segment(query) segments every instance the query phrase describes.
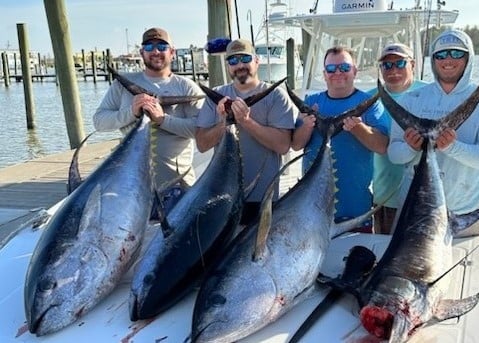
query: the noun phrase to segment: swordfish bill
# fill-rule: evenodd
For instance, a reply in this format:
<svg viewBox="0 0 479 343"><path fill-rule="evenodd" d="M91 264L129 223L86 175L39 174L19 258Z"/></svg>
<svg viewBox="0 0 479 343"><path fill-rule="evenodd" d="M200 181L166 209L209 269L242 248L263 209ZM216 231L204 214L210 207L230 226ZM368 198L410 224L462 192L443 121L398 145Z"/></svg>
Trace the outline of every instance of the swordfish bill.
<svg viewBox="0 0 479 343"><path fill-rule="evenodd" d="M318 116L317 127L324 139L317 157L304 177L272 207L263 204L259 222L252 224L246 228L234 239L225 255L208 272L201 286L194 306L191 337L193 343L216 342L235 342L257 331L280 317L312 292L331 237L338 233L334 223L335 183L330 147L330 140L333 134L342 130L342 120L352 112L333 118L323 118ZM351 228L365 219L360 218Z"/></svg>
<svg viewBox="0 0 479 343"><path fill-rule="evenodd" d="M27 270L24 291L24 306L29 331L39 336L55 332L72 323L89 311L112 291L129 268L139 252L140 244L146 228L151 207L152 197L150 166L150 126L148 116L143 116L110 156L93 172L66 198L47 224L35 248Z"/></svg>
<svg viewBox="0 0 479 343"><path fill-rule="evenodd" d="M189 103L197 101L203 99L205 95L198 95L176 96L161 96L149 91L138 85L132 82L125 77L120 74L112 67L109 65L107 65L108 70L117 81L131 93L135 95L140 94L147 94L156 98L157 98L160 105L166 106L184 103Z"/></svg>
<svg viewBox="0 0 479 343"><path fill-rule="evenodd" d="M461 106L442 119L437 121L420 119L410 114L392 100L379 84L379 90L385 106L401 127L413 126L423 134L425 142L408 194L402 208L391 240L384 254L359 293L360 311L360 319L364 327L373 335L397 343L405 342L419 327L465 314L475 306L479 299L479 294L460 300L443 299L447 285L442 282L437 282L452 265L452 236L447 224L447 212L443 187L434 147L435 139L440 127L450 127L457 129L472 113L478 100L477 89L466 102L471 102Z"/></svg>

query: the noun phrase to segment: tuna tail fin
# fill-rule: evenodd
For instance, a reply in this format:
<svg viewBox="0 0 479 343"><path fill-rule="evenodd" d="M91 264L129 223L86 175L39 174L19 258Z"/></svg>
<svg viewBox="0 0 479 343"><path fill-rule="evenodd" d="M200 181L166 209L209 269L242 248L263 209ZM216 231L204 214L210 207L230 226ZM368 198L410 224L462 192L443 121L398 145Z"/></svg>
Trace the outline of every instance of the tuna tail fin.
<svg viewBox="0 0 479 343"><path fill-rule="evenodd" d="M282 166L270 183L266 191L260 206L260 216L258 224L258 230L256 239L255 248L253 254L253 260L256 261L262 258L266 252L266 241L268 237L270 231L272 220L272 200L276 183L280 177L288 167L298 160L303 157L304 154L300 154Z"/></svg>
<svg viewBox="0 0 479 343"><path fill-rule="evenodd" d="M138 85L137 85L118 73L111 65L107 66L108 71L112 74L113 78L117 80L120 84L132 94L134 95L143 94L147 94L151 96L155 96L156 95L150 92Z"/></svg>
<svg viewBox="0 0 479 343"><path fill-rule="evenodd" d="M420 132L427 132L433 129L442 130L449 127L450 128L456 129L461 126L464 121L467 120L479 103L479 87L460 105L446 116L439 120L432 120L423 118L419 118L406 110L395 101L385 90L379 79L378 80L378 93L384 105L392 117L403 130L405 130L409 127L413 127Z"/></svg>
<svg viewBox="0 0 479 343"><path fill-rule="evenodd" d="M434 311L434 318L427 322L428 325L432 324L452 318L461 316L472 310L476 306L479 301L479 293L466 298L462 299L455 300L451 299L445 299L440 301Z"/></svg>
<svg viewBox="0 0 479 343"><path fill-rule="evenodd" d="M269 87L265 90L259 93L253 95L244 99L245 103L250 107L268 95L283 82L288 78L284 76L284 78L274 83Z"/></svg>
<svg viewBox="0 0 479 343"><path fill-rule="evenodd" d="M78 158L80 150L84 145L90 136L91 136L96 132L94 131L87 135L82 141L79 146L75 151L72 157L72 160L70 164L68 176L67 191L68 195L72 193L75 189L79 187L83 181L79 171L79 167Z"/></svg>
<svg viewBox="0 0 479 343"><path fill-rule="evenodd" d="M165 105L165 106L183 103L188 103L192 102L197 101L204 98L204 95L179 96L161 96L149 91L142 87L130 81L125 77L119 74L112 66L108 65L108 70L117 81L133 95L143 94L147 94L157 98L160 105Z"/></svg>
<svg viewBox="0 0 479 343"><path fill-rule="evenodd" d="M286 87L289 97L301 113L311 114L316 116L317 120L316 122L322 136L327 137L327 131L331 130L331 137L342 131L344 119L352 116L359 117L371 106L379 99L379 92L370 98L365 100L354 108L344 112L334 117L325 117L313 108L304 103L286 83Z"/></svg>
<svg viewBox="0 0 479 343"><path fill-rule="evenodd" d="M350 249L349 255L346 258L346 265L340 278L334 279L327 283L332 285L333 289L327 295L316 307L313 311L294 334L288 343L298 343L301 339L318 319L339 299L344 291L358 295L356 290L375 265L376 257L372 251L362 246L355 246ZM334 283L335 282L339 285L339 290Z"/></svg>

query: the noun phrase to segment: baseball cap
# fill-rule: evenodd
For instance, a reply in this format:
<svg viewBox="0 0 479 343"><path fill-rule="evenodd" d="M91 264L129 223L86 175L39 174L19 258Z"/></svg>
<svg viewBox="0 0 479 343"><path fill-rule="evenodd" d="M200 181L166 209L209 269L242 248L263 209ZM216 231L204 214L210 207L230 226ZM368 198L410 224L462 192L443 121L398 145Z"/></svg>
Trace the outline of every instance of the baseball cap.
<svg viewBox="0 0 479 343"><path fill-rule="evenodd" d="M380 56L379 61L382 61L386 56L391 55L396 55L405 58L413 58L413 53L412 49L408 46L404 44L400 43L393 43L386 45L382 51Z"/></svg>
<svg viewBox="0 0 479 343"><path fill-rule="evenodd" d="M463 41L458 34L456 30L455 33L445 31L437 37L433 44L432 53L433 54L439 51L453 49L459 50L467 52L469 51L466 44L464 39Z"/></svg>
<svg viewBox="0 0 479 343"><path fill-rule="evenodd" d="M234 55L240 54L249 55L255 55L255 51L252 45L248 40L242 39L239 39L232 41L227 45L226 52L226 58L228 58Z"/></svg>
<svg viewBox="0 0 479 343"><path fill-rule="evenodd" d="M164 30L160 28L151 28L144 32L142 39L142 44L144 44L152 40L159 40L163 41L171 46L172 45L172 41L170 36L167 31Z"/></svg>

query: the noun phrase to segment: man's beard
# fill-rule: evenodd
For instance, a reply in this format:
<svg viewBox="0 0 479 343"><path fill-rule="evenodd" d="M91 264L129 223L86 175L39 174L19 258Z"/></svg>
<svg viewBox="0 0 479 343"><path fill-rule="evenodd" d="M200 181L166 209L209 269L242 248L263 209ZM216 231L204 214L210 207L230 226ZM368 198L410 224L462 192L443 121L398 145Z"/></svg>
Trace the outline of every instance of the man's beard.
<svg viewBox="0 0 479 343"><path fill-rule="evenodd" d="M150 62L145 60L144 63L146 68L157 72L164 70L167 66L166 62L164 62L159 66Z"/></svg>
<svg viewBox="0 0 479 343"><path fill-rule="evenodd" d="M239 80L237 81L241 84L245 84L247 81L249 77L253 77L254 76L250 73L249 69L243 69L245 68L237 70L230 76L234 79ZM245 72L247 73L244 73Z"/></svg>

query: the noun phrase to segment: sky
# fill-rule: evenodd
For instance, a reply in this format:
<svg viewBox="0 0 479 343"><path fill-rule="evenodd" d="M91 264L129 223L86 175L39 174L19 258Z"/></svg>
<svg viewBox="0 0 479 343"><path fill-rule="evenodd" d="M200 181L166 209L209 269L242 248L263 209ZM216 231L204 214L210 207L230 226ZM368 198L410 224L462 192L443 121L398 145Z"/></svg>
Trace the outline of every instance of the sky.
<svg viewBox="0 0 479 343"><path fill-rule="evenodd" d="M208 23L207 8L208 0L64 0L67 13L68 25L73 53L80 52L83 48L86 52L95 50L102 51L109 48L113 56L135 51L135 45L140 44L142 32L151 27L161 27L169 31L177 48L186 48L190 46L203 47L207 41ZM7 49L18 49L17 24L24 23L28 37L28 43L31 51L39 53L43 56L52 56L52 47L44 4L42 0L0 0L0 51ZM236 0L239 22L239 35L237 28L235 8L235 1L231 0L232 8L232 38L250 38L250 25L256 35L262 20L267 2L275 2L279 0ZM446 5L442 8L460 11L455 27L463 27L477 23L474 17L476 8L476 0L446 1ZM311 7L315 4L315 0L282 0L290 5L292 14L308 14ZM319 0L317 9L319 13L332 13L333 0ZM394 8L404 8L415 1L394 0Z"/></svg>

